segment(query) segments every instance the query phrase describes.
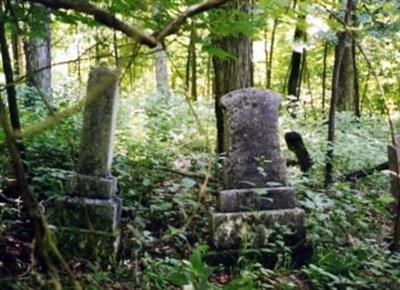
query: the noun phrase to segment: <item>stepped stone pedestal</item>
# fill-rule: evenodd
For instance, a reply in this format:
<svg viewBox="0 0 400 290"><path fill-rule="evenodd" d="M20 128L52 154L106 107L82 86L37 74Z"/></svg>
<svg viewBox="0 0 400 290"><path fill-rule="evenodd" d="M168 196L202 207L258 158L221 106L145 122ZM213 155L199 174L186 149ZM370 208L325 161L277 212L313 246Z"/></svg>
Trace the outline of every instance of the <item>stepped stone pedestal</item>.
<svg viewBox="0 0 400 290"><path fill-rule="evenodd" d="M119 241L119 225L121 217L121 200L116 196L117 188L117 179L111 175L112 155L112 146L115 130L119 91L118 85L119 79L119 73L102 67L98 67L91 70L89 77L85 106L83 127L77 173L73 174L67 181L66 188L66 195L48 202L47 213L50 224L54 226L59 246L67 256L75 255L87 258L108 257L116 252Z"/></svg>
<svg viewBox="0 0 400 290"><path fill-rule="evenodd" d="M287 185L286 178L286 163L280 151L278 113L281 97L273 91L250 88L234 91L222 97L221 102L224 113L225 138L224 143L226 156L223 163L224 189L218 193L216 210L211 213L211 221L212 241L215 248L223 250L244 248L265 248L276 232L286 229L284 235L287 242L294 245L304 239L305 233L304 225L305 221L305 214L303 210L295 207L295 194L293 188Z"/></svg>

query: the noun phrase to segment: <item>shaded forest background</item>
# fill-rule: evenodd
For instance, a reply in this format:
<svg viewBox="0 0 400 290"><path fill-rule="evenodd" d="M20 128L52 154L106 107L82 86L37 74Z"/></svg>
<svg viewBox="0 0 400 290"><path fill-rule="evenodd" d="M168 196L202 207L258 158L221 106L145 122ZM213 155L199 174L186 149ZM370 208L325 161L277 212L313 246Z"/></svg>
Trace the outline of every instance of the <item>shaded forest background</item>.
<svg viewBox="0 0 400 290"><path fill-rule="evenodd" d="M0 282L8 289L36 289L59 286L89 289L177 289L186 284L194 289L398 289L400 276L398 269L400 257L394 250L400 245L399 213L395 199L389 191L391 174L378 166L387 162L387 145L392 143L400 125L399 30L399 1L326 1L284 1L266 0L208 1L207 11L195 11L197 1L142 1L132 0L96 1L50 0L24 1L2 0L0 4L0 37L2 64L0 90L3 101L0 110L3 128L0 132L1 237ZM220 188L218 154L223 152L223 127L219 98L233 90L251 86L274 90L284 96L280 112L282 146L287 160L297 159L285 146L284 132L295 131L300 133L313 160L312 168L306 175L296 166L290 166L288 176L298 195L299 205L307 211L307 241L312 250L307 259L293 257L290 249L278 240L269 250L278 257L272 267L250 257L242 256L229 266L209 265L216 254L208 247L209 229L207 225L208 210L216 205L214 195ZM123 199L123 238L118 260L111 259L105 264L93 263L78 258L62 262L47 243L40 210L45 199L63 195L66 180L76 168L82 122L81 111L89 71L94 65L118 68L121 73L121 95L114 154L113 175L119 179L118 195ZM345 178L349 174L362 170L366 178ZM50 262L43 261L46 247L50 249ZM32 237L44 242L31 245Z"/></svg>

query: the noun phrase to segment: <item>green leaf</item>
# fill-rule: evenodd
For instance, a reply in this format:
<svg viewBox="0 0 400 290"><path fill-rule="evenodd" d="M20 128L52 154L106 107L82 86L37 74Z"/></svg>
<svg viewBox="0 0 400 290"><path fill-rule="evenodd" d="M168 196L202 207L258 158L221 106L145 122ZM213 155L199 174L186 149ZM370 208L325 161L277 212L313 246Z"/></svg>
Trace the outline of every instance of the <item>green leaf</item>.
<svg viewBox="0 0 400 290"><path fill-rule="evenodd" d="M185 274L181 272L176 271L176 272L171 273L167 278L168 280L174 284L179 286L183 286L189 283L189 282Z"/></svg>
<svg viewBox="0 0 400 290"><path fill-rule="evenodd" d="M251 191L256 194L259 195L264 195L268 193L267 189L265 188L252 188Z"/></svg>
<svg viewBox="0 0 400 290"><path fill-rule="evenodd" d="M190 178L183 178L182 181L182 186L187 189L189 189L193 187L197 182L194 180Z"/></svg>
<svg viewBox="0 0 400 290"><path fill-rule="evenodd" d="M395 200L395 199L392 195L388 193L385 193L381 195L378 199L378 201L384 205L388 205L394 202Z"/></svg>

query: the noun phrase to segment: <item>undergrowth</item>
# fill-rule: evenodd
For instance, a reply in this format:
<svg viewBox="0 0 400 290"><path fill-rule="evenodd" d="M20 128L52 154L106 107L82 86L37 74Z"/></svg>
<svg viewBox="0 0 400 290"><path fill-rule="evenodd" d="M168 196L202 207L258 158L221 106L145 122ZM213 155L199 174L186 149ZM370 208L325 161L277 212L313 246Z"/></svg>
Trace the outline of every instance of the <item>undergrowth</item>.
<svg viewBox="0 0 400 290"><path fill-rule="evenodd" d="M394 201L389 192L389 176L387 172L377 172L354 183L338 182L326 191L323 187L327 128L326 116L321 113L291 120L282 108L281 134L293 129L301 133L315 164L307 176L302 175L297 167L288 168L289 181L296 189L298 206L306 210L307 243L311 249L309 255L300 263L295 263L288 248L283 246L276 263L267 266L255 258L241 255L230 265L211 265L207 262L214 251L209 246L208 212L215 205L214 194L221 186L216 175L214 148L215 140L215 129L212 104L201 101L194 104L196 111L195 117L182 96L171 96L168 100L155 94L122 98L114 154L113 175L118 177L118 193L123 201L123 221L121 247L118 261L110 260L107 266L77 259L69 261L84 289L212 289L400 289L400 255L391 253L389 249L392 238ZM75 169L79 151L79 134L82 120L78 115L74 115L53 128L24 141L26 148L26 159L31 184L41 200L63 194L66 177ZM337 123L334 166L336 178L353 170L374 166L387 159L388 129L382 116L365 116L357 118L347 113L339 113ZM3 289L45 289L45 277L30 268L29 261L20 260L26 270L22 276L9 273L0 279ZM35 112L27 108L22 111L24 124L35 124L47 114L46 108L35 108ZM7 233L5 218L10 215L10 205L1 204L0 232ZM11 175L7 159L1 156L1 176ZM286 158L293 158L282 140L281 144ZM61 95L59 105L63 109L67 104ZM198 202L199 191L206 197ZM3 261L0 273L6 273ZM212 176L205 184L206 175ZM2 178L3 189L7 182Z"/></svg>

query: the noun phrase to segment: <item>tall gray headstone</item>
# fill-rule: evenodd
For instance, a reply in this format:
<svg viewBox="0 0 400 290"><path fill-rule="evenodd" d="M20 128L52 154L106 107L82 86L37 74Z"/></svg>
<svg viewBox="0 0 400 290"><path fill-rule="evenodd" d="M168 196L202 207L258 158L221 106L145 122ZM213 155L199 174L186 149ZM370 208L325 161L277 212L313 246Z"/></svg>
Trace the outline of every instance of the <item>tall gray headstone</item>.
<svg viewBox="0 0 400 290"><path fill-rule="evenodd" d="M118 105L119 94L118 89L119 74L106 68L98 67L91 71L89 77L83 124L83 131L81 139L80 152L78 164L78 172L82 174L94 176L105 177L111 176L112 153L112 146L114 135Z"/></svg>
<svg viewBox="0 0 400 290"><path fill-rule="evenodd" d="M225 157L223 165L224 190L220 191L217 198L217 210L211 214L212 240L216 248L225 249L240 248L244 241L249 239L243 235L256 231L249 235L258 238L250 243L252 247L262 247L267 243L272 230L279 226L286 226L292 229L291 239L298 240L304 238L304 211L295 207L295 196L293 188L287 186L286 173L286 164L280 149L279 126L279 120L278 116L281 97L273 91L250 88L230 92L221 99L221 104L224 111L225 141Z"/></svg>
<svg viewBox="0 0 400 290"><path fill-rule="evenodd" d="M391 188L390 190L394 198L398 199L398 198L400 191L400 177L396 175L400 167L400 135L396 135L398 136L395 136L395 144L392 144L388 146L388 151L389 169L391 173Z"/></svg>
<svg viewBox="0 0 400 290"><path fill-rule="evenodd" d="M111 174L113 140L115 131L119 93L119 72L102 67L97 67L90 71L85 102L83 125L77 173L73 174L67 181L66 190L67 196L59 198L52 202L52 210L49 210L49 220L58 228L68 232L68 230L80 234L78 240L82 248L79 252L86 256L99 256L103 252L106 256L118 246L119 238L118 228L121 214L121 200L116 196L117 186L117 180ZM90 239L84 239L90 235Z"/></svg>

